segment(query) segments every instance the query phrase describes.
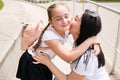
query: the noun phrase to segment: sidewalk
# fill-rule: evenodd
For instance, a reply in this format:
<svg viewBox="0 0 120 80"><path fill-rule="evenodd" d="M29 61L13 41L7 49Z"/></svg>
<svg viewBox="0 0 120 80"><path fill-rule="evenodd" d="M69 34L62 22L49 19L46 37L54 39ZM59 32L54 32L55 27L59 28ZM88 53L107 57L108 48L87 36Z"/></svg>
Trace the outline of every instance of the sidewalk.
<svg viewBox="0 0 120 80"><path fill-rule="evenodd" d="M0 51L1 49L0 54L0 66L4 58L7 54L10 49L14 43L15 39L16 40L20 33L21 29L20 24L22 19L23 21L24 17L24 13L21 12L25 12L25 9L23 9L24 7L20 4L16 2L8 0L4 0L4 6L2 10L0 10Z"/></svg>
<svg viewBox="0 0 120 80"><path fill-rule="evenodd" d="M39 22L40 19L42 19L44 23L48 23L45 21L47 21L46 12L45 12L46 10L37 6L32 5L29 3L20 1L10 0L4 0L4 4L5 4L3 8L0 12L0 51L1 49L0 54L0 65L1 65L5 57L8 53L8 52L11 48L17 38L19 37L21 30L22 26L21 28L21 22L32 22L36 23Z"/></svg>

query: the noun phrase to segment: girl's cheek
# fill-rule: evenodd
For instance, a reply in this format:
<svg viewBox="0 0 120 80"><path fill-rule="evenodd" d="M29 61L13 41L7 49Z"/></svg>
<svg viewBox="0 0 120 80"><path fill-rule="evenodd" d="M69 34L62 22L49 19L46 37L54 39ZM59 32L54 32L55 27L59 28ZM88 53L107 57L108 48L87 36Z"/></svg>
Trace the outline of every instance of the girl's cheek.
<svg viewBox="0 0 120 80"><path fill-rule="evenodd" d="M72 21L75 19L72 17L71 20Z"/></svg>
<svg viewBox="0 0 120 80"><path fill-rule="evenodd" d="M70 24L71 25L73 20L71 18L69 22Z"/></svg>

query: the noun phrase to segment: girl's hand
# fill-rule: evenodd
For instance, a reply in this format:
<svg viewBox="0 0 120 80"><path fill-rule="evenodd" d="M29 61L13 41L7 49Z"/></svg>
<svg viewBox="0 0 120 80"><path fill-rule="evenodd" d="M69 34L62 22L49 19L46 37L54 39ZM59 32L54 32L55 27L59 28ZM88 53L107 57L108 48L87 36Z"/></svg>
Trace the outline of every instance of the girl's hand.
<svg viewBox="0 0 120 80"><path fill-rule="evenodd" d="M98 55L100 52L100 44L96 43L98 44L93 44L93 51L94 55Z"/></svg>
<svg viewBox="0 0 120 80"><path fill-rule="evenodd" d="M93 51L94 55L98 55L100 52L100 40L98 36L97 37L97 38L95 42L93 44Z"/></svg>
<svg viewBox="0 0 120 80"><path fill-rule="evenodd" d="M37 64L41 63L45 65L47 65L47 63L51 62L49 55L45 54L47 53L42 53L34 52L34 54L33 59L37 61L32 63Z"/></svg>
<svg viewBox="0 0 120 80"><path fill-rule="evenodd" d="M100 43L98 42L100 42L97 37L98 36L93 36L89 38L92 42L93 51L94 55L98 55L100 52Z"/></svg>

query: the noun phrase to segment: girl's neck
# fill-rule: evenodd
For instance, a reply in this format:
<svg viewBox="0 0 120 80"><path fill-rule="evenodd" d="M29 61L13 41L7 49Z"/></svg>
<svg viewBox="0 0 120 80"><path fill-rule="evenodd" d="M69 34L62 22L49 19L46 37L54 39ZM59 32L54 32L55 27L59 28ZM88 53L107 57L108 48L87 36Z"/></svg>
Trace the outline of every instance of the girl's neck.
<svg viewBox="0 0 120 80"><path fill-rule="evenodd" d="M64 38L65 36L65 32L57 32L60 36Z"/></svg>
<svg viewBox="0 0 120 80"><path fill-rule="evenodd" d="M76 39L77 41L78 35L79 34L72 33L71 33L75 41Z"/></svg>
<svg viewBox="0 0 120 80"><path fill-rule="evenodd" d="M65 36L65 32L56 30L53 26L52 26L56 33L62 37L64 38Z"/></svg>
<svg viewBox="0 0 120 80"><path fill-rule="evenodd" d="M69 34L69 30L68 30L64 32L57 31L57 32L61 37L65 38L65 36Z"/></svg>

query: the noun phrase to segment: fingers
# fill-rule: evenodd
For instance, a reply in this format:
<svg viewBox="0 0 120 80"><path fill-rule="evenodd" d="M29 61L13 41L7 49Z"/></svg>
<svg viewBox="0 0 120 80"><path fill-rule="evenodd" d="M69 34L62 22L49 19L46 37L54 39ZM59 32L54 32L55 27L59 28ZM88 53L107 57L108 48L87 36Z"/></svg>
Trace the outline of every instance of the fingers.
<svg viewBox="0 0 120 80"><path fill-rule="evenodd" d="M34 56L32 56L34 60L38 61L38 58Z"/></svg>
<svg viewBox="0 0 120 80"><path fill-rule="evenodd" d="M47 56L49 55L45 53L43 53L40 55Z"/></svg>
<svg viewBox="0 0 120 80"><path fill-rule="evenodd" d="M93 51L94 55L98 55L100 53L100 49L99 45L94 45L94 50Z"/></svg>
<svg viewBox="0 0 120 80"><path fill-rule="evenodd" d="M33 64L40 64L40 62L33 62Z"/></svg>
<svg viewBox="0 0 120 80"><path fill-rule="evenodd" d="M34 53L36 57L40 57L42 54L44 56L48 56L48 54L41 52L43 53L34 52Z"/></svg>
<svg viewBox="0 0 120 80"><path fill-rule="evenodd" d="M35 58L35 60L39 59L41 54L37 52L34 52L34 54L33 58Z"/></svg>
<svg viewBox="0 0 120 80"><path fill-rule="evenodd" d="M38 58L36 56L32 56L35 61L32 62L35 64L39 64L40 63Z"/></svg>
<svg viewBox="0 0 120 80"><path fill-rule="evenodd" d="M37 61L39 61L40 58L41 60L44 56L48 56L46 53L42 53L34 52L34 54L33 58Z"/></svg>

